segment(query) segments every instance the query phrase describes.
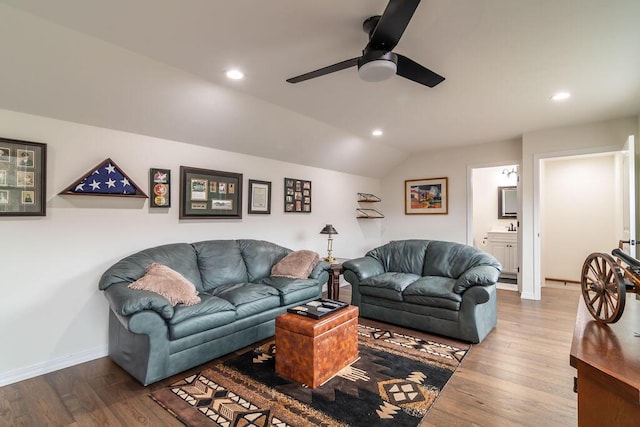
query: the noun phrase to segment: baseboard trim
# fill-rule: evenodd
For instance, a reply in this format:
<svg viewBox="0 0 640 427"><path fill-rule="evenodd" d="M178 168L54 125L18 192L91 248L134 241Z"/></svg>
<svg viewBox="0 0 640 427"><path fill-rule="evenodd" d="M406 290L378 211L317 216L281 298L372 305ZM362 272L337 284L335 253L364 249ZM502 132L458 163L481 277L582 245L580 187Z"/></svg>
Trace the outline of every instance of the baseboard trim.
<svg viewBox="0 0 640 427"><path fill-rule="evenodd" d="M73 354L26 367L7 372L0 373L0 387L15 383L24 380L86 362L100 358L108 355L108 346L100 347Z"/></svg>
<svg viewBox="0 0 640 427"><path fill-rule="evenodd" d="M576 280L566 279L556 278L546 277L545 280L547 281L562 282L566 284L567 283L581 284L581 282Z"/></svg>

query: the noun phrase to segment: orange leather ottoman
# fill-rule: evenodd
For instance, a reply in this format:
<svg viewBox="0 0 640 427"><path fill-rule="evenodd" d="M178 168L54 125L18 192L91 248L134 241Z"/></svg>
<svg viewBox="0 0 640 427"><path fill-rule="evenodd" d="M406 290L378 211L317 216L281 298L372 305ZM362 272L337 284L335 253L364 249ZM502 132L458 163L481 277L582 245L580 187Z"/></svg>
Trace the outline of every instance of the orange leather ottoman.
<svg viewBox="0 0 640 427"><path fill-rule="evenodd" d="M338 371L358 359L358 339L357 334L358 310L357 306L350 306L317 320L292 313L286 313L275 318L276 332L276 372L280 375L313 388L318 387L335 375Z"/></svg>

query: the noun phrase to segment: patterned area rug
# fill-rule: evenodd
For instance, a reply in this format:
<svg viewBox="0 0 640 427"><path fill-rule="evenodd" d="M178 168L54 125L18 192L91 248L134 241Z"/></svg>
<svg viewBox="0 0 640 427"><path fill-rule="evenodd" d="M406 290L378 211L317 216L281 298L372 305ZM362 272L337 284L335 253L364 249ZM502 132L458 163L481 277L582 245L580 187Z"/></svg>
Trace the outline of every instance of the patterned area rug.
<svg viewBox="0 0 640 427"><path fill-rule="evenodd" d="M461 343L455 346L360 324L358 328L360 358L323 385L313 389L285 379L275 373L275 346L273 341L262 345L235 358L231 359L151 393L152 398L188 426L221 426L225 427L250 426L302 427L309 426L416 426L427 413L471 347Z"/></svg>

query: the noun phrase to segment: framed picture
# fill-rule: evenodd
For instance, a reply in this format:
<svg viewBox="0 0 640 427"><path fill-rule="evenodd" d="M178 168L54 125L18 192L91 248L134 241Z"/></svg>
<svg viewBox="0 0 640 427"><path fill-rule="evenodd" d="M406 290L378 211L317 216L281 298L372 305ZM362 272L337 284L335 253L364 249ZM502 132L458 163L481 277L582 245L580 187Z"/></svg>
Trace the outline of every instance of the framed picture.
<svg viewBox="0 0 640 427"><path fill-rule="evenodd" d="M284 181L285 194L284 209L285 212L290 212L311 213L311 181L289 178L285 178Z"/></svg>
<svg viewBox="0 0 640 427"><path fill-rule="evenodd" d="M46 144L4 138L0 138L0 216L46 216Z"/></svg>
<svg viewBox="0 0 640 427"><path fill-rule="evenodd" d="M405 180L405 215L416 214L448 214L448 189L447 185L448 181L447 177L436 178L409 180Z"/></svg>
<svg viewBox="0 0 640 427"><path fill-rule="evenodd" d="M159 207L166 208L171 206L170 171L169 169L165 169L151 168L149 172L149 193L151 194L150 203L150 207L154 208Z"/></svg>
<svg viewBox="0 0 640 427"><path fill-rule="evenodd" d="M249 186L248 201L248 214L270 214L271 208L271 182L266 181L252 180L247 181Z"/></svg>
<svg viewBox="0 0 640 427"><path fill-rule="evenodd" d="M236 173L180 166L180 206L179 219L242 219L242 189L243 175Z"/></svg>

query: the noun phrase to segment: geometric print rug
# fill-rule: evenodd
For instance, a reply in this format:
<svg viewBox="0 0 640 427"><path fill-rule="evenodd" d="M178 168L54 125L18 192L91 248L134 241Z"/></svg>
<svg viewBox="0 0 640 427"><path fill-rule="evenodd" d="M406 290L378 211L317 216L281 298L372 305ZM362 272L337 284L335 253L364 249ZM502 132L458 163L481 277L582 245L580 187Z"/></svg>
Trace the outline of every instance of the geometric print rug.
<svg viewBox="0 0 640 427"><path fill-rule="evenodd" d="M332 379L314 389L281 377L275 373L276 348L272 340L251 350L152 392L150 396L187 426L258 427L355 426L417 426L432 406L470 349L470 345L465 343L447 344L439 342L438 338L426 339L365 325L358 324L359 359L336 374Z"/></svg>

